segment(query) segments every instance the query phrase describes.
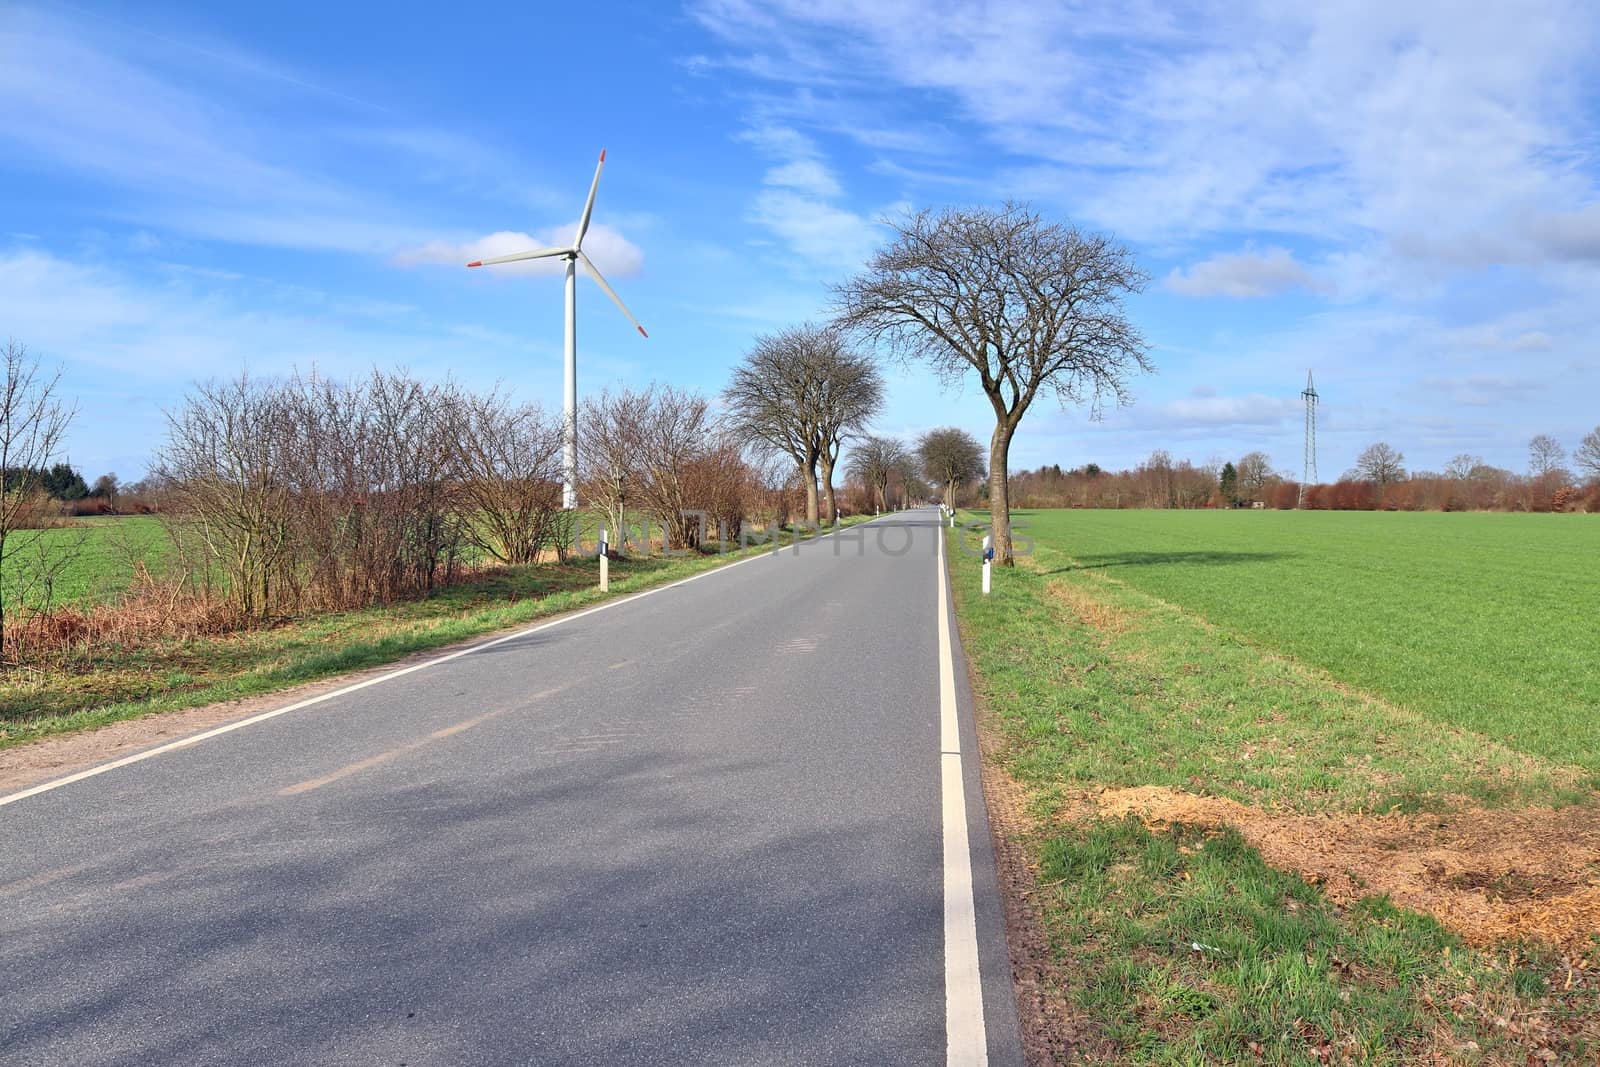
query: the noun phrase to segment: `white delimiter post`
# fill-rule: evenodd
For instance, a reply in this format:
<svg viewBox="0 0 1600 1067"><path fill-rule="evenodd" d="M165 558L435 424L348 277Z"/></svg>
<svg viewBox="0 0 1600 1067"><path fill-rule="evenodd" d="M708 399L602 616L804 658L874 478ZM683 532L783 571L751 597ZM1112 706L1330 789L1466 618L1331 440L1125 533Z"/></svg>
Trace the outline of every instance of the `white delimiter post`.
<svg viewBox="0 0 1600 1067"><path fill-rule="evenodd" d="M986 534L983 541L982 586L982 593L986 596L990 594L991 586L991 564L993 552L993 539L992 534Z"/></svg>
<svg viewBox="0 0 1600 1067"><path fill-rule="evenodd" d="M563 450L563 507L569 510L577 508L576 484L577 472L577 394L576 369L576 256L568 256L565 277L564 403Z"/></svg>
<svg viewBox="0 0 1600 1067"><path fill-rule="evenodd" d="M609 591L609 567L607 529L602 527L599 532L599 587L601 591Z"/></svg>

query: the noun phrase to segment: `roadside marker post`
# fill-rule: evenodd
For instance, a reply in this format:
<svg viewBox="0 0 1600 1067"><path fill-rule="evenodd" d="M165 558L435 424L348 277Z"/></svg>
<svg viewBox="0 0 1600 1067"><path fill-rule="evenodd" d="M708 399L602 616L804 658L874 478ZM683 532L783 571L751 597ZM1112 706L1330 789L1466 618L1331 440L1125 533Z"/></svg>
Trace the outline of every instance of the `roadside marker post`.
<svg viewBox="0 0 1600 1067"><path fill-rule="evenodd" d="M982 593L986 596L990 594L991 588L991 570L994 553L992 532L984 535L983 544L982 581Z"/></svg>
<svg viewBox="0 0 1600 1067"><path fill-rule="evenodd" d="M599 532L599 587L601 591L609 591L609 576L608 535L606 528L602 527Z"/></svg>

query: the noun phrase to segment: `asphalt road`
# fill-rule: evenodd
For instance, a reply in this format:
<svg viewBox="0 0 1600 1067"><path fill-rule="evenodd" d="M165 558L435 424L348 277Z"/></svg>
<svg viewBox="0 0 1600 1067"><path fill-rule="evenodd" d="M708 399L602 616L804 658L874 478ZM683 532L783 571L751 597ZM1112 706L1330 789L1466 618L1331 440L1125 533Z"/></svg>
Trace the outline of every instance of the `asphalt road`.
<svg viewBox="0 0 1600 1067"><path fill-rule="evenodd" d="M946 898L942 816L936 517L916 511L729 568L188 746L0 806L0 1057L6 1064L933 1064L946 1062ZM964 786L989 1063L1021 1063L962 666L956 662Z"/></svg>

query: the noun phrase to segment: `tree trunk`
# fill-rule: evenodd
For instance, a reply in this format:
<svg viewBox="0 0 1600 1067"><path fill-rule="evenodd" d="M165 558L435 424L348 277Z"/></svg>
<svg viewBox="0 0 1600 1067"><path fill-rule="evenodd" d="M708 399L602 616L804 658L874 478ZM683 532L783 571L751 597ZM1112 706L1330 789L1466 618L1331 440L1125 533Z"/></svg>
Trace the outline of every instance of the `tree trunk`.
<svg viewBox="0 0 1600 1067"><path fill-rule="evenodd" d="M952 511L954 510L955 488L954 481L946 481L944 495L947 508Z"/></svg>
<svg viewBox="0 0 1600 1067"><path fill-rule="evenodd" d="M817 480L815 466L808 469L802 469L802 479L805 487L806 499L806 522L813 525L818 523L818 497Z"/></svg>
<svg viewBox="0 0 1600 1067"><path fill-rule="evenodd" d="M1009 508L1008 455L1012 429L1000 422L995 428L991 441L989 496L995 562L1000 566L1014 567Z"/></svg>
<svg viewBox="0 0 1600 1067"><path fill-rule="evenodd" d="M818 460L823 483L825 513L822 520L826 523L831 524L837 522L838 514L835 491L833 483L833 464L825 456Z"/></svg>

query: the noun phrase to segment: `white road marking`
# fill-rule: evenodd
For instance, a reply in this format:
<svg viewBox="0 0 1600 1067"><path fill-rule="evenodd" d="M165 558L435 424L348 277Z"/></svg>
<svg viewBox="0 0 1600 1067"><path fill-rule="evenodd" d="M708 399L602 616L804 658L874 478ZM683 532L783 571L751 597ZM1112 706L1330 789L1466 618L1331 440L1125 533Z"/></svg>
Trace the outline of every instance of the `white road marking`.
<svg viewBox="0 0 1600 1067"><path fill-rule="evenodd" d="M782 551L764 550L757 554L683 579L624 597L603 602L599 605L410 666L396 670L276 709L240 720L148 750L105 763L4 796L0 796L0 807L126 766L134 764L293 712L503 644L613 608L763 559L776 558ZM823 537L814 537L812 542L821 542ZM833 536L840 531L836 530L825 536Z"/></svg>
<svg viewBox="0 0 1600 1067"><path fill-rule="evenodd" d="M956 696L953 650L948 619L948 598L945 569L945 539L942 527L934 531L939 540L936 563L941 741L941 779L943 828L945 987L948 1066L983 1067L988 1061L978 951L970 851Z"/></svg>

